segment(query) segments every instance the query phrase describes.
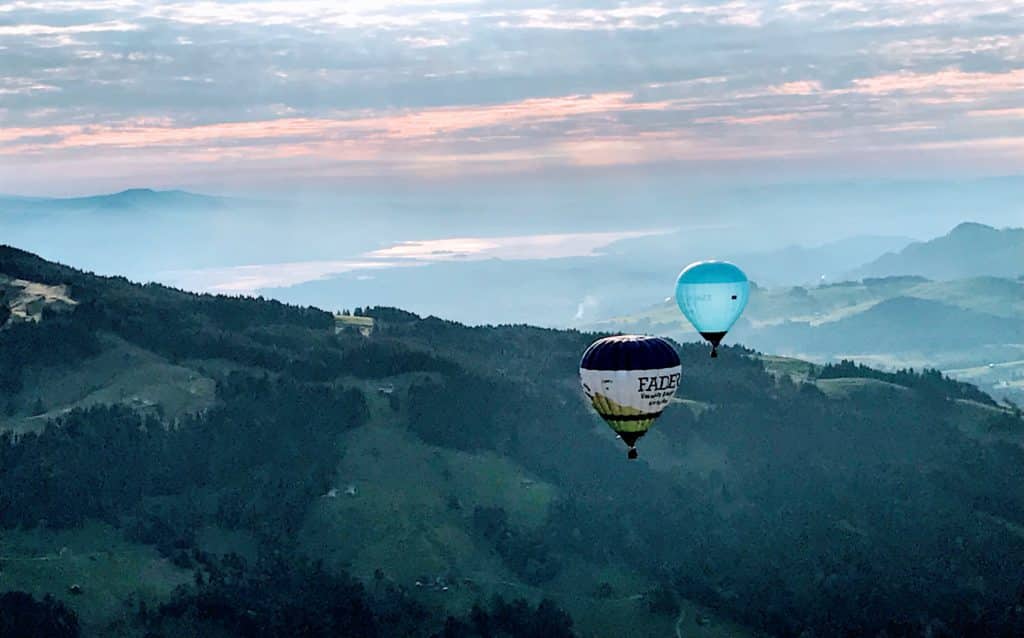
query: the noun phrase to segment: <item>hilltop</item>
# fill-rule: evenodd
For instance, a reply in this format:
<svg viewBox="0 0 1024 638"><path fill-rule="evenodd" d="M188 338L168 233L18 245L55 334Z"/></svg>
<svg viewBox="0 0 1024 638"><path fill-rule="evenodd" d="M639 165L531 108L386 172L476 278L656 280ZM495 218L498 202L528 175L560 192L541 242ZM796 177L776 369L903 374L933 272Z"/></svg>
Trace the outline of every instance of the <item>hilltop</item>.
<svg viewBox="0 0 1024 638"><path fill-rule="evenodd" d="M0 525L5 528L0 587L56 596L78 614L87 635L269 634L300 626L323 635L480 635L471 628L488 617L514 635L670 635L677 623L700 636L898 631L1009 632L1020 630L1016 596L1024 576L1014 563L989 557L1024 553L1023 421L976 387L947 379L935 371L888 373L849 364L821 367L729 346L713 361L701 344L679 344L684 373L678 401L640 444L641 461L628 463L622 447L582 401L576 378L579 354L598 335L517 325L473 327L384 307L357 312L375 320L372 336L336 329L332 314L261 299L199 295L75 270L0 246L0 275L65 295L67 307L1 328Z"/></svg>
<svg viewBox="0 0 1024 638"><path fill-rule="evenodd" d="M23 197L7 197L0 195L0 213L45 214L96 212L113 213L131 211L160 211L168 209L212 209L224 206L228 201L224 198L198 194L180 190L156 190L148 188L134 188L108 194L61 198Z"/></svg>
<svg viewBox="0 0 1024 638"><path fill-rule="evenodd" d="M1011 228L997 229L983 224L967 222L958 225L947 234L929 241L912 243L898 252L886 254L848 274L850 278L874 277L900 275L916 275L938 280L950 280L984 276L1014 278L1024 275L1024 228Z"/></svg>
<svg viewBox="0 0 1024 638"><path fill-rule="evenodd" d="M904 367L934 367L981 385L990 392L1019 401L1024 398L1024 326L1019 318L1024 315L1024 280L992 277L980 277L951 281L934 281L918 276L893 276L804 287L764 288L754 284L748 308L728 338L774 353L809 358L820 362L837 361L847 356L892 369ZM614 331L647 331L683 340L697 338L671 299L637 313L586 324L580 328Z"/></svg>

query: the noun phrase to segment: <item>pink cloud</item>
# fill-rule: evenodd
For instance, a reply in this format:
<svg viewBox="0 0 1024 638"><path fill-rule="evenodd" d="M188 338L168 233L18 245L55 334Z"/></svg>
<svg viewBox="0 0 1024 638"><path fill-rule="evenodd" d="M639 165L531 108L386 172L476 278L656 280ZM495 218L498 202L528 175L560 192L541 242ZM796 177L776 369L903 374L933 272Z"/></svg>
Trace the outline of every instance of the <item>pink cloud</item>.
<svg viewBox="0 0 1024 638"><path fill-rule="evenodd" d="M932 73L901 72L857 79L852 82L852 88L841 92L847 92L881 96L901 93L916 94L942 92L965 95L976 95L981 96L996 92L1001 93L1005 92L1024 91L1024 69L1017 69L1003 73L983 72L967 72L956 69L948 69Z"/></svg>
<svg viewBox="0 0 1024 638"><path fill-rule="evenodd" d="M980 108L989 95L1003 96L1024 89L1024 70L990 73L948 69L932 73L893 73L855 79L845 88L828 90L811 78L770 85L749 93L727 92L704 97L678 97L641 101L632 92L622 91L532 99L489 105L470 105L381 112L347 112L325 117L285 116L273 119L193 125L152 116L96 125L72 124L0 128L0 152L11 174L26 173L24 166L73 167L77 174L89 174L100 165L137 174L176 165L178 172L219 170L230 175L278 171L324 176L397 174L433 177L544 169L559 166L608 167L679 161L744 161L754 158L792 158L843 152L836 142L846 139L853 148L897 146L883 134L902 132L900 144L931 141L927 133L943 123L950 109L928 121L935 109L909 112L903 104L953 106L963 103L975 105L969 117L1021 117L1020 108ZM832 117L839 107L852 111L866 103L877 105L884 96L896 118L865 111L855 120ZM687 81L715 84L724 83L718 78ZM808 139L829 140L829 144L807 144ZM712 134L702 125L719 124ZM652 114L642 120L625 114Z"/></svg>
<svg viewBox="0 0 1024 638"><path fill-rule="evenodd" d="M567 120L576 117L637 111L667 110L672 107L670 102L633 102L631 93L614 92L601 94L532 99L496 105L436 108L419 111L350 118L294 118L188 126L175 126L167 123L142 121L104 125L70 125L50 127L8 128L0 131L0 153L15 153L45 150L108 147L127 149L133 148L182 147L209 144L230 153L230 146L280 144L269 153L291 155L302 154L301 147L292 140L303 140L302 145L313 151L317 145L345 145L346 141L361 140L363 149L372 148L374 143L423 140L468 130ZM371 149L362 153L364 159L375 154ZM52 136L52 141L32 140Z"/></svg>
<svg viewBox="0 0 1024 638"><path fill-rule="evenodd" d="M137 31L141 29L140 25L122 21L110 21L97 23L62 26L35 24L0 25L0 36L48 36L82 34L89 33Z"/></svg>
<svg viewBox="0 0 1024 638"><path fill-rule="evenodd" d="M768 92L773 94L784 95L808 95L822 92L822 86L819 81L804 80L800 81L795 81L769 87Z"/></svg>
<svg viewBox="0 0 1024 638"><path fill-rule="evenodd" d="M976 139L952 140L930 142L913 145L915 148L940 150L951 149L983 149L991 151L1006 151L1024 157L1024 136L1008 136Z"/></svg>
<svg viewBox="0 0 1024 638"><path fill-rule="evenodd" d="M744 116L715 116L696 119L694 123L704 124L719 123L733 125L756 125L795 121L800 120L817 117L821 117L826 114L819 112L788 112L784 113Z"/></svg>
<svg viewBox="0 0 1024 638"><path fill-rule="evenodd" d="M1024 107L1018 108L1002 108L990 109L972 110L967 112L967 116L976 117L1005 118L1010 119L1024 119Z"/></svg>

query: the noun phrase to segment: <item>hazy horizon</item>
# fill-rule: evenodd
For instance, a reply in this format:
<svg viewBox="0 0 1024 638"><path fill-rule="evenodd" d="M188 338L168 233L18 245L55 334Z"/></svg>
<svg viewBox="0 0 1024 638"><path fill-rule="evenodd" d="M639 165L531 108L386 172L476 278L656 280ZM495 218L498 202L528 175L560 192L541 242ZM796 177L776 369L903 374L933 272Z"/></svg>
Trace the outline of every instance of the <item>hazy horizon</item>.
<svg viewBox="0 0 1024 638"><path fill-rule="evenodd" d="M497 0L413 0L405 2L176 2L28 0L0 7L0 192L20 196L90 196L135 188L176 189L240 199L214 209L177 201L175 211L138 204L131 215L43 217L0 211L2 239L84 267L203 290L256 293L355 271L369 278L385 267L438 261L440 252L414 261L400 253L412 246L456 247L463 260L592 257L634 232L670 236L656 249L667 277L692 260L819 245L864 236L931 239L968 220L1000 227L1024 225L1024 53L1024 14L1018 1L923 0L911 3L746 0L636 3L535 0L510 6ZM88 245L116 245L115 251L89 251Z"/></svg>

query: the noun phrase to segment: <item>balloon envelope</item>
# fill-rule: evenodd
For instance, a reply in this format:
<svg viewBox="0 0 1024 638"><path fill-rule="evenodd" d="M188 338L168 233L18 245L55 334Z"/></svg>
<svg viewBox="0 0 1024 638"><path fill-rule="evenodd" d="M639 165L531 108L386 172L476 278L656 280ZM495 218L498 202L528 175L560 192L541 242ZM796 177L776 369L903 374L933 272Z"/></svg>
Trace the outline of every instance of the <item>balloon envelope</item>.
<svg viewBox="0 0 1024 638"><path fill-rule="evenodd" d="M741 315L749 298L749 282L744 272L732 263L721 261L702 261L687 266L678 277L676 287L676 301L680 309L698 332L716 345Z"/></svg>
<svg viewBox="0 0 1024 638"><path fill-rule="evenodd" d="M583 389L595 410L630 448L630 458L636 458L635 441L646 433L670 402L678 386L681 375L680 360L674 348L666 341L657 337L624 335L604 338L593 343L585 352L580 363L580 376Z"/></svg>

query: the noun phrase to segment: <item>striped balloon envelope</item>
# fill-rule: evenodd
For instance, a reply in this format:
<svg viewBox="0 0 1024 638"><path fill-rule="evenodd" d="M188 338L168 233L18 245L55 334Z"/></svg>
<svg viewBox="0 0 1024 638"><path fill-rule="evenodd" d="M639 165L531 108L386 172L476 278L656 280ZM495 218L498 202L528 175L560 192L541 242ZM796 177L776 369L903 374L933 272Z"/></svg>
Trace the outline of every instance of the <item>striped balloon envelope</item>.
<svg viewBox="0 0 1024 638"><path fill-rule="evenodd" d="M638 456L635 446L637 440L645 434L671 401L679 384L681 373L680 359L674 348L665 340L657 337L634 335L624 335L604 338L595 342L585 351L580 364L580 378L584 392L595 410L629 447L628 458L634 459Z"/></svg>

